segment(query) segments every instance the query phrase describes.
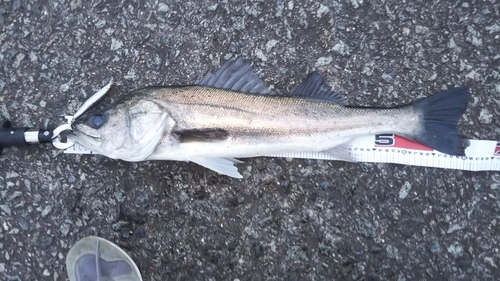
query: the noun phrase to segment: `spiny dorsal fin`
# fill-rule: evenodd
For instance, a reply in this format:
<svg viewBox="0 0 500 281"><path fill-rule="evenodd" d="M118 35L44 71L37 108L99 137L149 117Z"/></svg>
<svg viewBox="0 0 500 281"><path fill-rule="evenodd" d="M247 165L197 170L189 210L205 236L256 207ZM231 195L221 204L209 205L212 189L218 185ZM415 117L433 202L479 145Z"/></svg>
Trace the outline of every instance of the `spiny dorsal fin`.
<svg viewBox="0 0 500 281"><path fill-rule="evenodd" d="M212 87L246 93L268 95L272 94L270 90L265 86L263 82L252 69L251 65L245 62L241 58L226 61L213 75L210 71L201 80L194 82L195 85Z"/></svg>
<svg viewBox="0 0 500 281"><path fill-rule="evenodd" d="M292 89L288 95L290 96L297 97L327 101L343 105L346 103L346 99L341 95L337 93L333 92L332 88L326 83L320 73L315 71L310 74L306 80Z"/></svg>

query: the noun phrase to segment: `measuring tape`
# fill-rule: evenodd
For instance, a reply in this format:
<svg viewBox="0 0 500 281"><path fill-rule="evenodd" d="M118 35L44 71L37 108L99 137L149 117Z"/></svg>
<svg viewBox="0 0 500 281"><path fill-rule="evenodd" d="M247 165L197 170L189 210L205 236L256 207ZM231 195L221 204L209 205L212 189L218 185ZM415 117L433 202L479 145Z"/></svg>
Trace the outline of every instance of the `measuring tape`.
<svg viewBox="0 0 500 281"><path fill-rule="evenodd" d="M383 163L392 163L408 165L474 171L500 171L500 142L485 140L470 140L470 145L465 151L466 156L452 156L438 152L419 143L414 142L394 134L380 134L380 135L360 137L352 140L346 147L349 151L349 156L355 161L360 162ZM292 152L267 155L269 157L278 157L329 160L339 160L326 153L318 152ZM94 152L76 143L75 145L65 150L65 153L78 154L95 154Z"/></svg>
<svg viewBox="0 0 500 281"><path fill-rule="evenodd" d="M350 142L348 146L350 157L355 161L360 162L383 163L392 163L408 165L462 170L475 171L500 171L500 142L485 140L470 140L470 146L466 148L465 152L466 156L453 156L436 151L419 143L411 141L398 135L390 134L382 134L380 135L359 137ZM322 152L298 152L272 155L269 156L296 158L330 160L338 160L330 155Z"/></svg>

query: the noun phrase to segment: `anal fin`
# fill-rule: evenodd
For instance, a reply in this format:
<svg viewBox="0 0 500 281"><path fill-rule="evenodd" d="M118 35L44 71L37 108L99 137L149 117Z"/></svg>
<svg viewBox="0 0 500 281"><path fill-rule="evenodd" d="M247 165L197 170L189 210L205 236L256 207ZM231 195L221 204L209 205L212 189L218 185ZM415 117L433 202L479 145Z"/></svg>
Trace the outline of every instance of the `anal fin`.
<svg viewBox="0 0 500 281"><path fill-rule="evenodd" d="M277 153L265 155L267 157L278 157L295 158L308 159L331 160L337 160L351 162L359 162L351 153L351 146L347 143L345 143L340 145L326 150L320 151L313 151L291 152L287 152Z"/></svg>
<svg viewBox="0 0 500 281"><path fill-rule="evenodd" d="M244 177L237 171L239 170L233 165L243 162L233 158L216 158L210 157L211 158L196 157L189 159L189 160L200 165L216 172L220 174L226 175L234 178L238 178L240 179Z"/></svg>
<svg viewBox="0 0 500 281"><path fill-rule="evenodd" d="M350 150L350 146L346 143L337 146L321 152L342 161L353 162L359 162L351 155Z"/></svg>

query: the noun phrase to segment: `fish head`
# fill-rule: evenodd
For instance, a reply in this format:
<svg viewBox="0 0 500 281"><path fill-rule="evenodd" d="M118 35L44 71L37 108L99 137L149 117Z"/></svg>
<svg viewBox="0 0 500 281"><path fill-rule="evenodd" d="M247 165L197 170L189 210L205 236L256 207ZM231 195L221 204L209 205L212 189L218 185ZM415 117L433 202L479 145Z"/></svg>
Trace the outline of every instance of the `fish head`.
<svg viewBox="0 0 500 281"><path fill-rule="evenodd" d="M159 104L154 101L138 98L134 98L118 102L104 109L89 112L74 120L72 124L72 133L69 137L71 141L75 142L94 152L111 158L129 161L141 161L146 159L156 148L168 130L172 128L175 123L166 110Z"/></svg>

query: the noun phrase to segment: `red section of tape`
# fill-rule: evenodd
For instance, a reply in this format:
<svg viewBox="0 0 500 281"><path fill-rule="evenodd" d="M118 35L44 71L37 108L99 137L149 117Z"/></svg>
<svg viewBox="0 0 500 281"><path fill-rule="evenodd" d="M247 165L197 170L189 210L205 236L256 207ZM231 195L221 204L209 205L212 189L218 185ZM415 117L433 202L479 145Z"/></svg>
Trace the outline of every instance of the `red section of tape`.
<svg viewBox="0 0 500 281"><path fill-rule="evenodd" d="M500 142L497 142L497 144L495 148L494 155L495 156L496 156L500 157Z"/></svg>
<svg viewBox="0 0 500 281"><path fill-rule="evenodd" d="M375 147L390 147L395 148L408 149L426 151L432 151L434 150L422 144L418 143L397 135L391 134L381 134L375 136Z"/></svg>
<svg viewBox="0 0 500 281"><path fill-rule="evenodd" d="M434 150L424 145L407 139L397 135L395 135L395 147L408 149L421 150L428 151L432 151Z"/></svg>

